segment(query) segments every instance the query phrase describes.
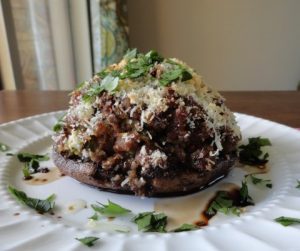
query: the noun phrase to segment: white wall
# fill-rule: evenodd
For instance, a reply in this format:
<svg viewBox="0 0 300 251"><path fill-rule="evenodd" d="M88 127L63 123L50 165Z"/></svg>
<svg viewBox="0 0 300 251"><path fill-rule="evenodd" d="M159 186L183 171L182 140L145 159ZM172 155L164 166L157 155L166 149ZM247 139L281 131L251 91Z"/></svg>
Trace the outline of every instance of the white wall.
<svg viewBox="0 0 300 251"><path fill-rule="evenodd" d="M300 80L300 0L127 0L128 4L131 47L136 47L142 51L146 51L153 48L167 56L177 57L185 61L199 72L209 84L220 90L295 90Z"/></svg>

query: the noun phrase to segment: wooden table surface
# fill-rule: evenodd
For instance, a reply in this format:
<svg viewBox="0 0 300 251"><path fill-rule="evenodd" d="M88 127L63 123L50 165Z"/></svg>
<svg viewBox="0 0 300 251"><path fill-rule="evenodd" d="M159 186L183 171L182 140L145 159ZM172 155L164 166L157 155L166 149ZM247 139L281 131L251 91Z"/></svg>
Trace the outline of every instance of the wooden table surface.
<svg viewBox="0 0 300 251"><path fill-rule="evenodd" d="M300 92L296 91L280 91L252 92L238 91L236 92L220 92L225 96L228 107L234 111L252 115L275 121L292 127L300 128ZM37 114L65 109L68 107L68 101L69 99L67 91L0 91L0 123L2 123Z"/></svg>

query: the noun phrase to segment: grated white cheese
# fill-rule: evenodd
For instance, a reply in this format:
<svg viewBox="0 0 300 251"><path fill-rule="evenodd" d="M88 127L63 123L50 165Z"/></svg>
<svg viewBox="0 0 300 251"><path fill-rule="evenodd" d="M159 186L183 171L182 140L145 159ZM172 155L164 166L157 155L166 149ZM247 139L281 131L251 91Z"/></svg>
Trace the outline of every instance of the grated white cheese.
<svg viewBox="0 0 300 251"><path fill-rule="evenodd" d="M152 121L155 113L162 112L166 111L168 109L167 102L166 98L164 97L166 92L166 89L164 88L151 85L147 85L142 87L138 89L133 89L127 92L127 95L130 100L130 103L136 105L133 112L132 110L130 114L132 117L132 115L137 108L138 107L142 108L141 114L141 119L140 123L142 128L144 124L144 123L148 123ZM142 109L146 104L146 109L144 110Z"/></svg>
<svg viewBox="0 0 300 251"><path fill-rule="evenodd" d="M200 76L194 73L192 80L185 82L173 83L171 86L177 93L183 96L191 96L198 104L202 106L207 115L206 119L206 123L210 129L212 129L214 133L214 143L218 150L211 156L217 155L223 148L221 142L221 136L219 132L219 128L223 127L232 129L234 135L240 138L240 132L239 128L236 123L233 113L223 104L224 100L219 93L213 90L203 82ZM215 100L219 100L222 104L219 106L215 104ZM190 123L190 127L194 125Z"/></svg>
<svg viewBox="0 0 300 251"><path fill-rule="evenodd" d="M153 166L158 166L162 168L164 168L166 167L167 155L163 152L157 149L157 150L147 152L146 147L144 144L141 148L140 152L141 158L141 164L143 167L143 169L148 168L150 163Z"/></svg>
<svg viewBox="0 0 300 251"><path fill-rule="evenodd" d="M68 138L67 143L69 149L73 152L77 154L79 154L82 148L84 142L83 141L79 135L78 136L78 131L72 130L71 134Z"/></svg>
<svg viewBox="0 0 300 251"><path fill-rule="evenodd" d="M86 102L82 102L75 106L74 105L72 110L71 108L71 113L73 114L80 120L90 119L94 111L94 110L91 104L85 103Z"/></svg>

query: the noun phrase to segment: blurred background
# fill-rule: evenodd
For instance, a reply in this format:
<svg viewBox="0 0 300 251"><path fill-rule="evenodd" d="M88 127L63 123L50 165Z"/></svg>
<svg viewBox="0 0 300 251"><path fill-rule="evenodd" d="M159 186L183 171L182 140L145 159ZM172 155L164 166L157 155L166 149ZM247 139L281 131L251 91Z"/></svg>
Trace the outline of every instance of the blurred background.
<svg viewBox="0 0 300 251"><path fill-rule="evenodd" d="M0 89L70 90L84 80L88 79L107 65L118 61L128 48L137 48L144 53L152 48L169 57L177 57L185 61L204 77L205 81L215 88L221 90L295 90L299 89L300 73L300 0L294 0L126 0L0 0Z"/></svg>

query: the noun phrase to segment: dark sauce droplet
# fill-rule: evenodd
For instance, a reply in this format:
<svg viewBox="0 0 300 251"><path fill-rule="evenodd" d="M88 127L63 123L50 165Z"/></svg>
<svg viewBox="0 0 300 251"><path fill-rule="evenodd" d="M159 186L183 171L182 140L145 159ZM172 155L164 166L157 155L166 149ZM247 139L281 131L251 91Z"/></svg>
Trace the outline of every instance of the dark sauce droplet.
<svg viewBox="0 0 300 251"><path fill-rule="evenodd" d="M116 218L114 217L107 217L108 219L108 221L112 221Z"/></svg>
<svg viewBox="0 0 300 251"><path fill-rule="evenodd" d="M40 168L39 167L38 172L43 173L48 173L50 171L49 168L45 167L46 168Z"/></svg>

